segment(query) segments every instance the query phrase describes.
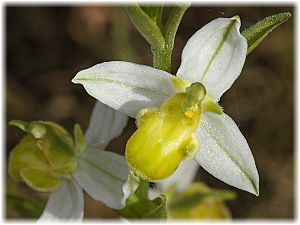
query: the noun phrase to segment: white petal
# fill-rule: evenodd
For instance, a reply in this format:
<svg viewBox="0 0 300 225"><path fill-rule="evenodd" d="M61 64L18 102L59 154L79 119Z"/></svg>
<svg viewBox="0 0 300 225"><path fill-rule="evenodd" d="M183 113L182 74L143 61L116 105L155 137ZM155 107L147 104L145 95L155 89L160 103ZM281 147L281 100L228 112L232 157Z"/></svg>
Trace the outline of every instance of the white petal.
<svg viewBox="0 0 300 225"><path fill-rule="evenodd" d="M83 218L83 213L84 199L83 192L80 186L76 182L75 180L70 181L64 180L60 188L52 193L49 198L45 209L43 213L37 222L56 222L65 220L70 221L75 221L80 222Z"/></svg>
<svg viewBox="0 0 300 225"><path fill-rule="evenodd" d="M125 206L125 202L123 190L123 186L127 180L128 176L128 168L125 159L125 157L112 152L104 151L99 148L92 147L88 147L83 153L79 153L76 157L78 164L78 168L73 175L83 189L92 197L97 200L101 201L110 207L115 209L119 209Z"/></svg>
<svg viewBox="0 0 300 225"><path fill-rule="evenodd" d="M85 139L89 145L100 145L104 148L109 142L111 140L121 134L128 121L128 117L124 114L115 110L104 104L98 101L96 101L91 117L90 121L89 126L85 134Z"/></svg>
<svg viewBox="0 0 300 225"><path fill-rule="evenodd" d="M211 113L204 113L199 127L195 134L200 143L200 149L195 158L203 168L217 178L230 185L257 195L259 194L259 177L253 156L246 140L233 120L226 114L219 115Z"/></svg>
<svg viewBox="0 0 300 225"><path fill-rule="evenodd" d="M182 191L189 187L190 185L193 181L197 173L199 166L199 164L194 160L186 160L181 162L179 167L177 169L173 175L168 178L157 184L159 189L163 191L166 191L172 184L176 183L176 188L178 191Z"/></svg>
<svg viewBox="0 0 300 225"><path fill-rule="evenodd" d="M247 40L239 33L240 24L240 20L235 17L233 18L221 18L214 20L203 27L191 37L184 48L182 55L182 63L176 75L182 78L194 82L200 82L204 84L207 90L208 94L212 96L214 100L218 102L223 93L227 91L240 74L246 57L247 47Z"/></svg>
<svg viewBox="0 0 300 225"><path fill-rule="evenodd" d="M105 62L94 66L88 69L83 70L76 74L72 81L75 83L81 83L89 94L105 104L117 110L122 112L131 117L135 117L140 109L150 107L160 107L163 102L173 94L173 89L170 80L173 76L168 73L148 66L135 64L133 63L118 61L114 61L110 62Z"/></svg>

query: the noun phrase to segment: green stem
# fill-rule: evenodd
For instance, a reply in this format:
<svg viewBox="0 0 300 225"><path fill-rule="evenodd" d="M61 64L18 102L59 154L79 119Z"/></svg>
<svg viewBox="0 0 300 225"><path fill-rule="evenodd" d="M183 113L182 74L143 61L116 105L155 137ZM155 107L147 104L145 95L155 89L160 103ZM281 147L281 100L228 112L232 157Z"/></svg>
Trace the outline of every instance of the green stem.
<svg viewBox="0 0 300 225"><path fill-rule="evenodd" d="M164 36L165 44L163 49L158 49L152 48L153 58L153 66L156 68L169 72L171 72L171 67L172 53L173 51L176 34L177 31L182 18L185 12L189 6L189 4L185 4L187 5L176 6L178 7L173 8L169 16L165 27Z"/></svg>
<svg viewBox="0 0 300 225"><path fill-rule="evenodd" d="M176 33L179 26L181 20L185 12L189 5L185 4L186 5L177 6L173 8L169 16L163 34L162 32L163 28L161 24L162 7L141 7L137 5L135 6L127 7L126 10L132 22L137 28L142 35L147 41L151 45L151 49L153 56L153 65L155 68L169 72L171 72L171 63L172 55Z"/></svg>
<svg viewBox="0 0 300 225"><path fill-rule="evenodd" d="M151 50L153 55L153 67L158 69L163 70L167 72L171 72L171 54L168 53L170 52L165 49L167 48L156 49L152 48Z"/></svg>
<svg viewBox="0 0 300 225"><path fill-rule="evenodd" d="M183 5L173 8L167 21L164 34L165 42L165 48L167 52L168 50L168 54L172 55L172 51L174 47L174 44L176 33L178 29L180 23L185 12L189 6L188 3L187 5Z"/></svg>
<svg viewBox="0 0 300 225"><path fill-rule="evenodd" d="M141 7L144 12L153 20L154 20L157 25L161 31L162 29L162 14L163 8L161 2L160 4L153 6L151 6Z"/></svg>

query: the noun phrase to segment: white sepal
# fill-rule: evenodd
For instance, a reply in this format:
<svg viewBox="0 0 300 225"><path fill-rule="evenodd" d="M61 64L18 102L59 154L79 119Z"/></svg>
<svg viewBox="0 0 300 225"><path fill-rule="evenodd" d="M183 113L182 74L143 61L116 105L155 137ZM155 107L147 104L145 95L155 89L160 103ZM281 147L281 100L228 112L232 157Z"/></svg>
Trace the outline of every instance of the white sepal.
<svg viewBox="0 0 300 225"><path fill-rule="evenodd" d="M253 156L246 140L233 120L226 114L219 115L212 113L204 113L199 127L195 134L199 141L200 147L199 151L195 158L201 166L211 174L222 181L230 185L257 195L259 194L259 177Z"/></svg>
<svg viewBox="0 0 300 225"><path fill-rule="evenodd" d="M37 222L57 222L61 221L78 222L82 221L83 217L84 199L83 192L81 188L75 180L70 181L64 180L61 185L59 189L51 193L46 206L41 216Z"/></svg>
<svg viewBox="0 0 300 225"><path fill-rule="evenodd" d="M105 104L117 110L122 112L131 117L135 117L140 109L151 107L160 107L165 100L172 96L173 92L173 88L170 80L173 76L166 72L148 66L119 61L111 61L102 63L81 71L77 73L71 82L82 84L88 93L89 94Z"/></svg>
<svg viewBox="0 0 300 225"><path fill-rule="evenodd" d="M190 38L184 48L182 55L182 62L177 74L180 78L194 82L201 82L205 87L209 95L212 96L215 101L218 102L223 93L227 91L240 74L246 57L247 49L247 40L239 33L240 21L238 17L234 17L232 18L219 18L212 21L203 27Z"/></svg>
<svg viewBox="0 0 300 225"><path fill-rule="evenodd" d="M77 154L76 159L78 164L78 168L73 175L82 188L92 197L96 200L102 201L104 203L108 206L115 209L119 209L124 207L125 203L123 188L124 183L127 181L128 175L128 168L125 159L125 157L109 151L104 151L100 148L92 147L87 147L85 151Z"/></svg>
<svg viewBox="0 0 300 225"><path fill-rule="evenodd" d="M91 117L88 128L85 134L85 139L89 146L102 146L103 150L107 144L114 138L115 138L121 134L128 121L128 117L123 113L119 112L100 102L97 100L93 109Z"/></svg>

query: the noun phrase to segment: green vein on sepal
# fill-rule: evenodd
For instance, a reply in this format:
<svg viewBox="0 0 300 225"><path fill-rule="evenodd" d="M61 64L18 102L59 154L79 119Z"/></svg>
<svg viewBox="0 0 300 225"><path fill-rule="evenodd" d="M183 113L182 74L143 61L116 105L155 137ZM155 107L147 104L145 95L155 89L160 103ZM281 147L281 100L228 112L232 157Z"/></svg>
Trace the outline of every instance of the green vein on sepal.
<svg viewBox="0 0 300 225"><path fill-rule="evenodd" d="M238 16L236 16L232 18L233 20L229 23L225 29L225 31L222 38L218 44L216 49L209 61L205 69L203 74L201 75L200 80L201 81L203 80L205 76L208 72L214 60L220 52L226 41L229 36L230 32L232 28L235 24L235 23L240 21Z"/></svg>
<svg viewBox="0 0 300 225"><path fill-rule="evenodd" d="M127 88L143 91L157 94L163 96L169 97L169 94L167 93L162 92L161 90L153 89L142 87L132 85L128 83L102 78L95 78L82 77L78 78L75 78L71 81L75 83L79 83L84 84L79 81L88 82L95 82L106 83ZM85 74L88 75L96 75L94 74Z"/></svg>
<svg viewBox="0 0 300 225"><path fill-rule="evenodd" d="M260 195L259 194L259 191L255 181L254 180L251 176L251 175L247 173L240 163L230 154L229 150L226 149L214 135L207 126L203 123L203 125L202 126L215 142L223 151L233 163L237 166L244 176L248 179L249 183L252 187L254 191L256 196Z"/></svg>

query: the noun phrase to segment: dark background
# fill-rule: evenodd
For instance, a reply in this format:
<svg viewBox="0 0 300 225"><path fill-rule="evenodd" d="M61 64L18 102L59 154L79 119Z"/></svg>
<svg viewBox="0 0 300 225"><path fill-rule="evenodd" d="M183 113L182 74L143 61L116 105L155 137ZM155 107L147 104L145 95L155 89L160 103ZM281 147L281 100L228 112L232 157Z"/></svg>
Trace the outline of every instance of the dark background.
<svg viewBox="0 0 300 225"><path fill-rule="evenodd" d="M71 131L77 121L86 130L93 105L95 100L86 93L81 85L72 84L71 80L78 71L104 61L123 60L152 65L152 58L149 46L132 25L122 7L94 6L85 7L19 6L7 5L5 9L6 69L6 116L7 122L13 119L32 120L53 120ZM238 196L237 200L227 203L234 218L294 218L294 133L293 129L294 123L293 103L294 99L294 8L283 6L269 7L263 6L253 7L229 5L220 7L196 5L188 9L178 30L173 57L172 73L175 73L179 66L182 49L189 37L205 24L218 17L228 17L240 15L242 23L242 30L267 16L282 12L291 12L293 17L270 34L258 48L248 56L241 75L231 88L221 99L225 112L233 118L247 139L252 150L260 176L260 196L258 197L231 187L216 179L200 168L197 178L212 187L234 190ZM48 195L32 191L23 184L18 184L7 178L7 193L35 200L44 205ZM86 196L86 217L116 218L117 214L112 210ZM123 154L126 141L135 130L134 121L131 119L122 135L109 145L109 149ZM15 128L7 126L7 154L17 143L24 134ZM25 217L8 204L6 212L8 218Z"/></svg>

